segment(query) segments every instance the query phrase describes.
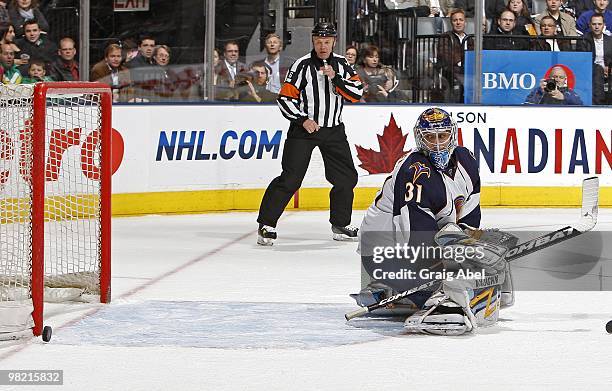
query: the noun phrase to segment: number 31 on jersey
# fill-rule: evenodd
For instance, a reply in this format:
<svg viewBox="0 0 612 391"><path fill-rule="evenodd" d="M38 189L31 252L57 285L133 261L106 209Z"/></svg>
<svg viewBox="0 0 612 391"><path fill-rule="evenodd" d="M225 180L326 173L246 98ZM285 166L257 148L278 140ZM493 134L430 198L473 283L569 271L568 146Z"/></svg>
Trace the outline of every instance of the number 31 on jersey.
<svg viewBox="0 0 612 391"><path fill-rule="evenodd" d="M416 203L421 203L422 185L420 184L416 184L416 185L411 182L407 182L406 186L405 201L409 202L413 200L414 197ZM416 199L415 196L415 191L416 193Z"/></svg>

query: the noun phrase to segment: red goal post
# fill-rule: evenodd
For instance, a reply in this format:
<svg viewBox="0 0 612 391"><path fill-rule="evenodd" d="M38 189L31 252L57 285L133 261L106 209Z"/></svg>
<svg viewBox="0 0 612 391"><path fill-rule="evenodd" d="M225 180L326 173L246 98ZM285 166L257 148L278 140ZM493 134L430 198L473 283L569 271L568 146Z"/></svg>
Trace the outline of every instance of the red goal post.
<svg viewBox="0 0 612 391"><path fill-rule="evenodd" d="M43 328L43 301L96 300L105 303L110 302L111 179L112 171L111 141L112 93L107 84L86 82L47 82L34 85L12 85L0 86L0 340L23 335L30 327L33 335L40 335Z"/></svg>

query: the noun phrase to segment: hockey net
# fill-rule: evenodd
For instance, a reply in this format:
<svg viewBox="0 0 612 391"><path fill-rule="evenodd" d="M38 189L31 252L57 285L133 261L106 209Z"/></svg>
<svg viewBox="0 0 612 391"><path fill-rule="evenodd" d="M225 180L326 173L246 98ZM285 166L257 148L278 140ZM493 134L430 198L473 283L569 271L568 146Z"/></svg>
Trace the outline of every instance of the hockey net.
<svg viewBox="0 0 612 391"><path fill-rule="evenodd" d="M81 300L85 297L110 302L110 114L110 91L106 86L96 83L41 83L36 85L0 85L0 340L27 334L41 335L42 327L43 292L46 301Z"/></svg>

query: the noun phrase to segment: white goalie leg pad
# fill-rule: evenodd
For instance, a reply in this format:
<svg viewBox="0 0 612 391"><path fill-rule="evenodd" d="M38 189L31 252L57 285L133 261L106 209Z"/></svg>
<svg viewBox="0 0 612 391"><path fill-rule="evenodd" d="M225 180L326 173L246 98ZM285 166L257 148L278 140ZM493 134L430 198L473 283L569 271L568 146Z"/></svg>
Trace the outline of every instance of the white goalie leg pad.
<svg viewBox="0 0 612 391"><path fill-rule="evenodd" d="M424 309L418 311L406 319L404 325L405 331L437 335L447 335L452 336L461 335L472 330L474 326L472 322L462 307L453 301L442 291L437 291L425 304Z"/></svg>
<svg viewBox="0 0 612 391"><path fill-rule="evenodd" d="M507 269L507 263L504 258L507 248L471 238L462 231L458 226L449 224L436 235L436 242L444 248L450 247L459 251L454 251L455 254L467 254L466 248L472 247L478 251L471 252L480 256L466 257L460 261L449 260L444 262L445 269L458 271L480 271L480 274L468 278L465 274L456 273L454 278L450 278L443 281L441 290L437 296L437 303L432 301L426 304L424 308L406 320L405 325L408 330L424 332L432 334L458 335L476 328L491 326L497 322L500 308L501 287L504 283Z"/></svg>
<svg viewBox="0 0 612 391"><path fill-rule="evenodd" d="M475 328L480 327L488 327L493 325L497 322L499 314L501 294L501 284L495 284L486 286L478 287L473 280L458 280L444 281L443 288L449 299L460 305L463 309ZM498 281L501 280L503 284L504 275L502 274L494 278Z"/></svg>
<svg viewBox="0 0 612 391"><path fill-rule="evenodd" d="M467 280L444 281L442 290L438 292L426 303L424 308L406 319L404 327L407 331L438 335L461 335L481 327L488 327L493 325L497 322L500 308L500 286L497 285L479 289L473 289L467 284Z"/></svg>

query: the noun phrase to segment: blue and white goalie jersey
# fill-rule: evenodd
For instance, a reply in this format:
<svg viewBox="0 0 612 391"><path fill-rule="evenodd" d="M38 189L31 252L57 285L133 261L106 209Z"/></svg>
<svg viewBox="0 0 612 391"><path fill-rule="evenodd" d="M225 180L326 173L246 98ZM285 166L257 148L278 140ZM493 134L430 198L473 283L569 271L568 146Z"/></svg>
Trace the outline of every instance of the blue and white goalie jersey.
<svg viewBox="0 0 612 391"><path fill-rule="evenodd" d="M368 208L360 229L361 236L370 232L380 232L391 233L395 241L415 245L421 244L424 236L429 243L433 243L433 235L441 228L449 223L456 223L463 227L478 228L481 220L480 201L480 180L477 163L473 155L467 148L458 146L454 150L448 167L443 171L437 170L423 153L418 151L411 151L397 162L391 176L387 178L372 205ZM414 236L411 241L411 234L418 231L424 234ZM415 236L419 237L419 243L413 241Z"/></svg>

